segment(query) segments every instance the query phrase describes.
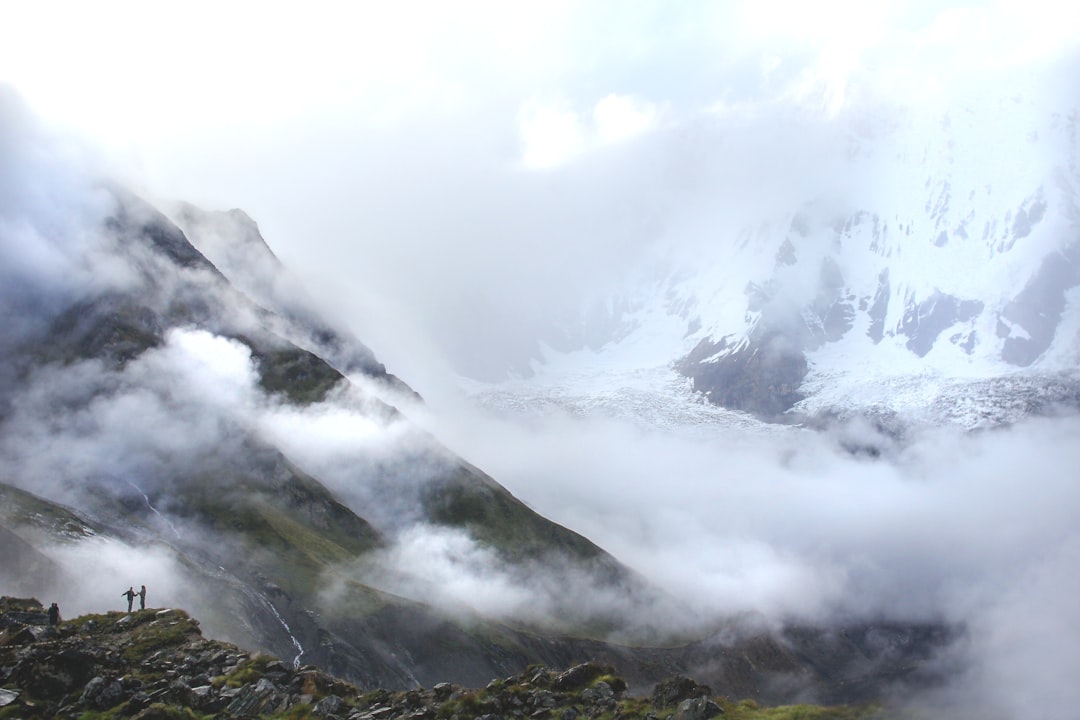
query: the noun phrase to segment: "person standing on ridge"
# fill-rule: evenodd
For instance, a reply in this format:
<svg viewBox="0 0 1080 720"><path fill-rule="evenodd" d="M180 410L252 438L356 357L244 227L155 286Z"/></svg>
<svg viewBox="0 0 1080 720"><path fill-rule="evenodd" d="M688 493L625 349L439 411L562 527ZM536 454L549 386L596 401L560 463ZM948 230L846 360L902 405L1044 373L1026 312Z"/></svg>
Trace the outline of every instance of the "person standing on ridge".
<svg viewBox="0 0 1080 720"><path fill-rule="evenodd" d="M145 585L141 585L141 589L138 594L140 599L140 610L145 609L145 604L146 594L147 590Z"/></svg>
<svg viewBox="0 0 1080 720"><path fill-rule="evenodd" d="M60 614L58 606L54 601L48 610L48 622L51 627L55 627L60 622Z"/></svg>
<svg viewBox="0 0 1080 720"><path fill-rule="evenodd" d="M136 594L133 589L133 586L131 586L128 591L123 592L122 597L127 597L128 608L128 612L132 612L132 606L134 598Z"/></svg>

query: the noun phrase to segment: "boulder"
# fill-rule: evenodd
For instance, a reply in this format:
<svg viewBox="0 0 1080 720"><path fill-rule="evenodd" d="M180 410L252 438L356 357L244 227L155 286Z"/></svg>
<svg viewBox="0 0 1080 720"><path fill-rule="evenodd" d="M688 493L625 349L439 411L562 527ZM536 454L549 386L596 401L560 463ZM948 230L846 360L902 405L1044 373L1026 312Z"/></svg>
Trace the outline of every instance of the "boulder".
<svg viewBox="0 0 1080 720"><path fill-rule="evenodd" d="M5 629L0 635L0 646L28 645L37 641L37 637L29 627L16 625Z"/></svg>
<svg viewBox="0 0 1080 720"><path fill-rule="evenodd" d="M347 707L343 699L335 695L330 695L317 702L313 709L313 713L320 718L330 718L338 715Z"/></svg>
<svg viewBox="0 0 1080 720"><path fill-rule="evenodd" d="M270 680L263 678L253 685L245 685L227 707L226 712L233 715L242 716L255 716L280 705L283 699L279 690Z"/></svg>
<svg viewBox="0 0 1080 720"><path fill-rule="evenodd" d="M698 697L685 700L680 702L672 720L708 720L716 716L724 713L723 709L716 703L707 697Z"/></svg>
<svg viewBox="0 0 1080 720"><path fill-rule="evenodd" d="M115 706L126 699L130 694L122 681L101 676L96 676L86 684L78 702L100 709L107 709Z"/></svg>
<svg viewBox="0 0 1080 720"><path fill-rule="evenodd" d="M602 675L612 673L612 668L600 665L596 663L588 662L573 667L558 675L554 682L555 689L563 691L578 689L584 687Z"/></svg>
<svg viewBox="0 0 1080 720"><path fill-rule="evenodd" d="M677 675L667 678L655 686L652 695L652 703L655 708L662 708L674 706L688 699L712 696L712 691L707 685L700 685L688 677Z"/></svg>

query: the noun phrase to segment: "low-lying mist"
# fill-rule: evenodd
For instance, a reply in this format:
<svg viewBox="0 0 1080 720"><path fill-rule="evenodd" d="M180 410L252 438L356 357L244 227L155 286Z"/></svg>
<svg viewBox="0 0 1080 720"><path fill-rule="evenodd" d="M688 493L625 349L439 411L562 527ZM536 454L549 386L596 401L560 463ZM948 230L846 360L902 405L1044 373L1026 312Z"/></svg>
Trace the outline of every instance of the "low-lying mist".
<svg viewBox="0 0 1080 720"><path fill-rule="evenodd" d="M828 431L720 428L709 438L671 428L650 430L615 420L548 413L498 418L473 412L466 421L433 421L439 435L471 461L485 468L539 512L582 533L688 605L700 625L739 613L763 614L773 625L784 622L833 623L886 620L943 622L963 629L965 641L953 651L965 674L931 702L994 709L988 717L1019 717L1025 707L1049 708L1050 717L1079 698L1070 677L1080 665L1080 652L1067 640L1080 626L1080 611L1073 600L1080 589L1080 530L1076 525L1080 496L1074 472L1080 461L1080 416L1033 418L1014 426L974 433L936 426L914 430L902 444L856 424ZM877 457L849 452L855 437L885 451Z"/></svg>

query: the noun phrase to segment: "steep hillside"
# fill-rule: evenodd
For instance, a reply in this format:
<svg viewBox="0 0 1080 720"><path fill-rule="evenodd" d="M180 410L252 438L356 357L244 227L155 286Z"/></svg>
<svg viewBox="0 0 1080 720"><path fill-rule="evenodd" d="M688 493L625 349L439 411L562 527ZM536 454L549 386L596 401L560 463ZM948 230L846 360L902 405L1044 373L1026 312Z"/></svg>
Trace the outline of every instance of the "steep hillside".
<svg viewBox="0 0 1080 720"><path fill-rule="evenodd" d="M345 372L379 392L415 397L358 342L332 331L304 306L265 292L263 299L285 308L283 316L262 306L238 289L161 213L127 192L109 187L108 211L97 228L85 228L97 246L84 260L115 271L116 281L73 288L42 311L4 355L16 378L2 388L7 409L0 420L11 497L30 489L82 510L87 537L105 533L120 541L161 546L210 594L230 599L208 616L214 624L228 624L229 610L251 619L231 629L239 637L282 654L318 656L357 676L364 673L384 684L408 684L415 669L388 650L373 662L314 614L326 610L325 588L336 587L330 607L412 607L411 603L368 587L374 577L398 572L387 557L405 533L454 533L471 553L491 553L490 562L521 583L544 568L578 568L601 588L629 588L647 602L661 596L591 542L539 516L482 473L458 459L375 394L346 379ZM309 458L308 448L289 444L296 436L276 425L315 422L328 415L386 437L385 445L344 438L345 455L315 452L316 467L334 467L336 493L287 455L290 450ZM622 622L607 610L562 608L563 629L588 634L622 629ZM20 494L24 515L7 517L7 529L48 555L47 544L60 538L43 536L27 495ZM12 567L43 568L44 583L59 580L37 550L12 550ZM252 224L241 221L240 249L259 238ZM341 368L287 338L319 349L330 347ZM406 609L406 617L425 616L431 609ZM275 266L270 282L285 273ZM273 258L260 240L255 247Z"/></svg>

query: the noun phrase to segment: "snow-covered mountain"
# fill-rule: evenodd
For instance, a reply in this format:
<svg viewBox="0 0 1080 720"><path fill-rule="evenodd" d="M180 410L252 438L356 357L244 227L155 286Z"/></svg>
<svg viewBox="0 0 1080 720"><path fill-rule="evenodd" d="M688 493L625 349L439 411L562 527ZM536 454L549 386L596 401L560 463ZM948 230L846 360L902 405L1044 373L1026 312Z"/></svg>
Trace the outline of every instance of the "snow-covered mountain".
<svg viewBox="0 0 1080 720"><path fill-rule="evenodd" d="M576 385L585 397L595 389L638 382L643 371L676 388L679 375L713 404L766 418L824 413L929 413L970 427L1073 401L1080 393L1072 375L1080 358L1080 108L1074 90L1056 94L1023 86L1021 77L994 91L902 108L868 96L854 99L840 113L794 111L755 116L753 109L718 108L693 126L670 129L660 142L669 172L663 183L682 185L676 201L657 204L657 231L618 291L589 298L575 321L546 337L542 357L532 364L531 381L472 388L487 404L498 404L496 396ZM618 369L639 374L638 381L616 380Z"/></svg>

